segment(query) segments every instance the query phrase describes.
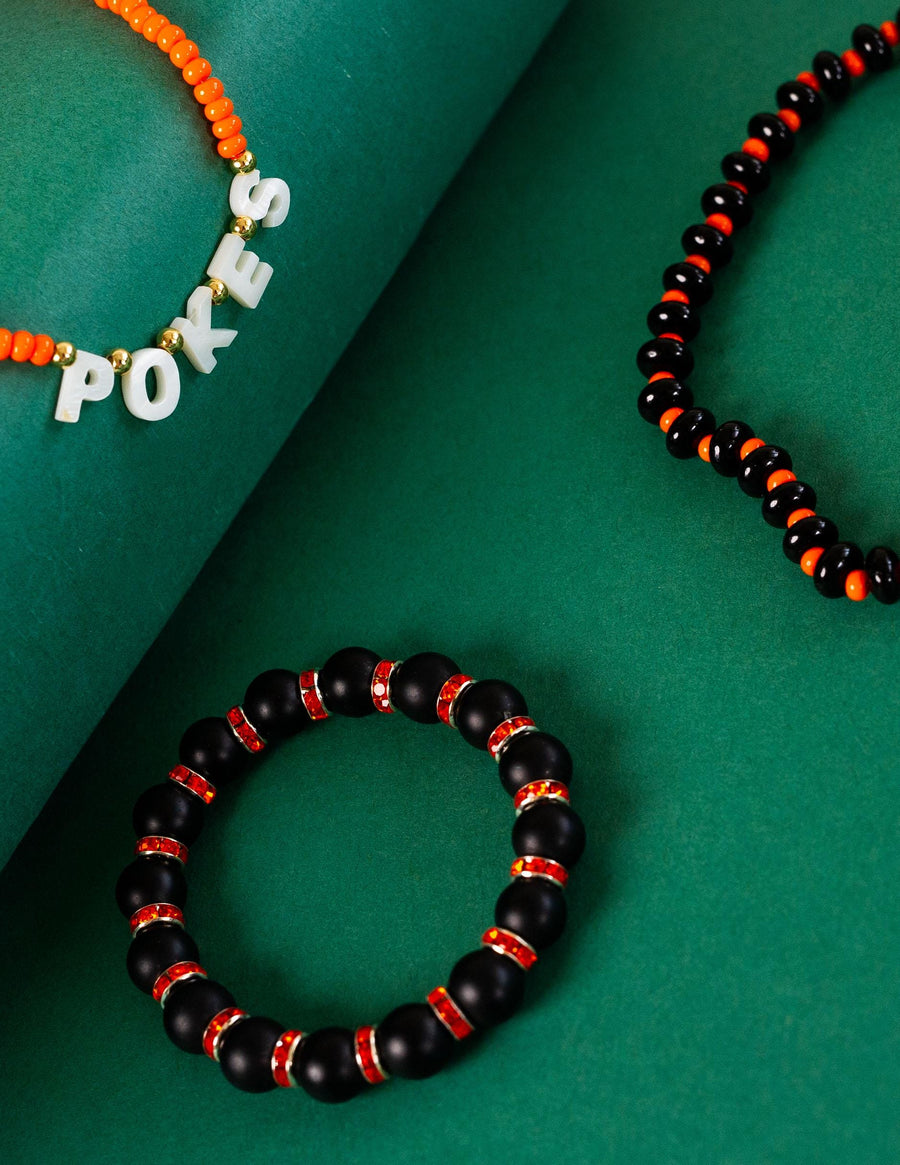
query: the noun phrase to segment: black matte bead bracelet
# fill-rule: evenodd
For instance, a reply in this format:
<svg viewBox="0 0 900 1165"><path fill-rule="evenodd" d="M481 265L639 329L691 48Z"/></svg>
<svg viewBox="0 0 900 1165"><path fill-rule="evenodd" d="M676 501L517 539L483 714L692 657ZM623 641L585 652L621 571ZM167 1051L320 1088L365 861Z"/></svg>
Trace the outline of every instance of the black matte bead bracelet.
<svg viewBox="0 0 900 1165"><path fill-rule="evenodd" d="M221 718L201 719L186 730L169 780L144 792L134 805L135 858L118 879L115 898L133 933L126 964L133 983L162 1004L164 1030L179 1048L217 1060L227 1080L249 1093L299 1085L317 1100L339 1103L393 1075L412 1078L430 1077L449 1061L459 1040L508 1019L522 1004L525 976L542 950L560 938L566 919L565 884L585 845L584 825L569 805L572 758L560 740L536 729L522 696L512 685L496 680L475 681L446 656L424 652L399 663L362 648L347 648L333 655L319 671L270 670L251 682L243 702ZM443 722L497 761L501 784L514 800L512 879L497 899L493 924L483 934L480 947L462 957L451 970L446 986L435 987L424 1000L397 1007L378 1026L330 1027L307 1033L243 1011L225 987L207 978L196 944L183 927L187 890L183 867L218 787L237 778L260 752L331 715L359 716L400 711L419 723Z"/></svg>
<svg viewBox="0 0 900 1165"><path fill-rule="evenodd" d="M796 479L788 452L756 437L750 426L737 420L718 425L711 411L695 407L692 392L684 382L695 364L689 345L700 329L699 309L713 295L712 271L727 265L732 255L731 234L751 221L754 197L770 184L770 164L786 158L794 149L794 134L822 118L825 96L839 104L851 94L852 79L887 70L893 64L893 50L900 42L900 10L896 19L880 26L860 25L852 31L852 48L841 54L817 52L811 69L777 89L778 112L757 114L749 120L749 137L739 151L727 154L721 166L725 182L708 187L700 199L706 222L688 228L681 239L687 258L664 271L662 301L651 309L646 320L654 339L642 345L637 355L638 368L650 380L637 399L640 416L666 433L666 449L679 460L699 456L723 476L736 478L744 493L762 500L762 516L768 524L784 530L783 553L811 577L819 594L861 601L871 592L881 603L892 604L900 597L900 556L885 545L873 548L866 556L857 544L840 540L836 524L816 513L816 492L811 486Z"/></svg>

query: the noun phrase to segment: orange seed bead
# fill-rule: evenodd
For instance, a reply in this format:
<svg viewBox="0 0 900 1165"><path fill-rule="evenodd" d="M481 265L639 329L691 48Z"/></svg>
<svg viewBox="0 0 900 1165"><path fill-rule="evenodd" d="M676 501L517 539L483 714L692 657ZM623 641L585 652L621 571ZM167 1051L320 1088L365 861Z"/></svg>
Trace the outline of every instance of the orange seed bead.
<svg viewBox="0 0 900 1165"><path fill-rule="evenodd" d="M224 117L212 123L212 132L215 137L223 141L231 138L240 133L242 126L241 119L237 116L232 114Z"/></svg>
<svg viewBox="0 0 900 1165"><path fill-rule="evenodd" d="M861 56L854 49L850 49L841 54L841 58L848 70L852 75L857 77L862 75L865 71L865 64Z"/></svg>
<svg viewBox="0 0 900 1165"><path fill-rule="evenodd" d="M812 576L819 560L824 553L824 548L820 546L809 549L803 556L800 563L802 571L808 576Z"/></svg>
<svg viewBox="0 0 900 1165"><path fill-rule="evenodd" d="M796 476L791 470L781 469L773 472L767 480L766 489L769 493L779 485L792 481L797 481Z"/></svg>
<svg viewBox="0 0 900 1165"><path fill-rule="evenodd" d="M131 11L131 13L128 18L128 23L135 32L141 32L146 21L156 14L156 10L145 4Z"/></svg>
<svg viewBox="0 0 900 1165"><path fill-rule="evenodd" d="M804 518L815 516L815 511L808 508L802 508L794 511L787 517L787 527L789 528Z"/></svg>
<svg viewBox="0 0 900 1165"><path fill-rule="evenodd" d="M26 331L18 331L13 334L11 356L12 360L19 363L29 361L34 352L35 344L35 337L30 333Z"/></svg>
<svg viewBox="0 0 900 1165"><path fill-rule="evenodd" d="M229 116L233 113L234 105L230 98L224 96L207 104L204 109L204 114L207 119L212 122L217 122Z"/></svg>
<svg viewBox="0 0 900 1165"><path fill-rule="evenodd" d="M684 261L693 265L703 270L708 274L711 272L711 265L705 256L694 254L686 256Z"/></svg>
<svg viewBox="0 0 900 1165"><path fill-rule="evenodd" d="M896 46L900 40L900 34L897 25L894 21L886 21L881 24L880 29L882 35L889 45Z"/></svg>
<svg viewBox="0 0 900 1165"><path fill-rule="evenodd" d="M13 335L10 330L3 328L0 331L0 360L6 360L9 356L11 351Z"/></svg>
<svg viewBox="0 0 900 1165"><path fill-rule="evenodd" d="M739 455L741 460L745 459L748 455L756 449L761 447L766 443L758 437L753 437L744 442L740 448Z"/></svg>
<svg viewBox="0 0 900 1165"><path fill-rule="evenodd" d="M788 109L780 109L777 115L782 122L787 125L790 130L795 133L800 129L801 124L801 120L799 116L794 110Z"/></svg>
<svg viewBox="0 0 900 1165"><path fill-rule="evenodd" d="M170 51L169 57L173 65L182 70L191 61L199 57L199 49L195 42L188 39L182 39L177 42Z"/></svg>
<svg viewBox="0 0 900 1165"><path fill-rule="evenodd" d="M217 150L220 156L227 159L235 158L246 151L247 147L247 138L242 134L239 133L218 143Z"/></svg>
<svg viewBox="0 0 900 1165"><path fill-rule="evenodd" d="M139 8L146 6L145 0L120 0L119 4L118 13L124 20L129 21L132 14Z"/></svg>
<svg viewBox="0 0 900 1165"><path fill-rule="evenodd" d="M205 105L216 100L222 96L224 92L224 87L222 83L218 78L211 77L195 87L194 92L194 97L200 104Z"/></svg>
<svg viewBox="0 0 900 1165"><path fill-rule="evenodd" d="M697 451L700 458L704 461L708 463L710 462L710 455L711 435L707 435L699 442Z"/></svg>
<svg viewBox="0 0 900 1165"><path fill-rule="evenodd" d="M97 7L107 11L108 8L108 0L94 0Z"/></svg>
<svg viewBox="0 0 900 1165"><path fill-rule="evenodd" d="M32 364L38 366L42 366L51 362L56 350L56 345L54 340L49 336L44 334L40 334L34 337L34 350L30 358Z"/></svg>
<svg viewBox="0 0 900 1165"><path fill-rule="evenodd" d="M854 601L861 601L865 599L869 592L868 576L865 570L858 569L850 572L847 576L845 583L845 592L848 598Z"/></svg>
<svg viewBox="0 0 900 1165"><path fill-rule="evenodd" d="M147 41L151 43L156 43L158 35L169 23L168 18L161 14L157 14L150 17L145 23L142 30L142 34Z"/></svg>
<svg viewBox="0 0 900 1165"><path fill-rule="evenodd" d="M120 0L108 0L108 10L116 14L120 14Z"/></svg>
<svg viewBox="0 0 900 1165"><path fill-rule="evenodd" d="M690 303L689 297L685 292L675 289L664 292L661 298L662 302L676 301L686 304Z"/></svg>
<svg viewBox="0 0 900 1165"><path fill-rule="evenodd" d="M707 225L711 226L718 230L727 236L731 235L733 231L733 224L731 219L725 214L715 213L708 216L705 221Z"/></svg>
<svg viewBox="0 0 900 1165"><path fill-rule="evenodd" d="M183 70L182 75L185 82L191 86L195 86L200 83L211 75L212 69L211 63L203 57L198 57L188 63Z"/></svg>
<svg viewBox="0 0 900 1165"><path fill-rule="evenodd" d="M156 41L157 47L164 53L169 54L172 48L180 41L184 39L186 35L183 29L173 24L167 23L165 27L158 33Z"/></svg>
<svg viewBox="0 0 900 1165"><path fill-rule="evenodd" d="M648 383L652 383L661 379L673 379L671 372L661 371L649 377Z"/></svg>
<svg viewBox="0 0 900 1165"><path fill-rule="evenodd" d="M820 84L815 74L809 71L803 71L797 75L797 81L807 85L812 88L818 93L820 90Z"/></svg>
<svg viewBox="0 0 900 1165"><path fill-rule="evenodd" d="M742 144L741 151L755 157L764 162L768 161L770 154L769 148L765 142L757 138L749 138Z"/></svg>
<svg viewBox="0 0 900 1165"><path fill-rule="evenodd" d="M685 410L678 407L672 407L663 413L659 421L659 427L665 433L667 433L672 424Z"/></svg>

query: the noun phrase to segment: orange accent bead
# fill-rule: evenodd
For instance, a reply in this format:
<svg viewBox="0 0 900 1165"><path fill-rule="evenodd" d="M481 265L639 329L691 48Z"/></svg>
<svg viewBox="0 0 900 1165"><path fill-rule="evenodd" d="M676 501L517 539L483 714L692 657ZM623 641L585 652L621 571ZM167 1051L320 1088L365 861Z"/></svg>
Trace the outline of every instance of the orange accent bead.
<svg viewBox="0 0 900 1165"><path fill-rule="evenodd" d="M791 470L785 469L773 471L767 480L766 489L769 493L778 486L787 482L796 481L796 476Z"/></svg>
<svg viewBox="0 0 900 1165"><path fill-rule="evenodd" d="M35 343L34 350L30 358L32 365L41 366L48 364L52 359L55 353L56 347L55 341L49 336L44 334L40 334L34 337Z"/></svg>
<svg viewBox="0 0 900 1165"><path fill-rule="evenodd" d="M744 442L740 449L739 454L741 460L745 459L748 455L756 449L761 447L766 443L758 437L753 437Z"/></svg>
<svg viewBox="0 0 900 1165"><path fill-rule="evenodd" d="M151 17L156 15L156 10L149 6L144 4L132 10L128 18L128 22L131 28L136 32L141 32L146 21Z"/></svg>
<svg viewBox="0 0 900 1165"><path fill-rule="evenodd" d="M809 71L803 71L797 75L797 81L809 86L817 92L820 92L820 84L815 74Z"/></svg>
<svg viewBox="0 0 900 1165"><path fill-rule="evenodd" d="M789 528L804 518L815 516L815 511L808 508L801 508L792 512L787 519L787 527Z"/></svg>
<svg viewBox="0 0 900 1165"><path fill-rule="evenodd" d="M206 105L204 109L204 115L211 122L216 122L228 117L233 113L234 106L232 100L226 96L222 96Z"/></svg>
<svg viewBox="0 0 900 1165"><path fill-rule="evenodd" d="M12 342L11 357L13 361L21 363L29 360L34 353L35 343L35 337L30 333L26 331L18 331L13 335Z"/></svg>
<svg viewBox="0 0 900 1165"><path fill-rule="evenodd" d="M195 87L194 92L194 97L200 104L205 105L216 100L222 96L224 92L224 87L222 82L217 78L211 77Z"/></svg>
<svg viewBox="0 0 900 1165"><path fill-rule="evenodd" d="M685 256L685 262L689 263L703 270L708 274L711 272L711 263L702 255L693 254Z"/></svg>
<svg viewBox="0 0 900 1165"><path fill-rule="evenodd" d="M801 128L801 120L799 116L795 111L788 109L780 109L777 115L779 118L792 132L796 133Z"/></svg>
<svg viewBox="0 0 900 1165"><path fill-rule="evenodd" d="M667 433L672 424L684 411L681 407L672 407L663 413L659 421L659 427L665 433Z"/></svg>
<svg viewBox="0 0 900 1165"><path fill-rule="evenodd" d="M182 75L185 82L191 86L195 86L200 83L211 75L212 69L211 63L203 57L197 57L188 63L183 70Z"/></svg>
<svg viewBox="0 0 900 1165"><path fill-rule="evenodd" d="M160 14L156 14L148 19L145 23L142 30L142 34L147 41L156 44L159 33L168 25L168 18Z"/></svg>
<svg viewBox="0 0 900 1165"><path fill-rule="evenodd" d="M704 461L708 463L710 462L710 457L711 435L707 435L699 442L697 451L700 458Z"/></svg>
<svg viewBox="0 0 900 1165"><path fill-rule="evenodd" d="M730 180L727 184L732 186L740 191L746 195L750 194L749 193L748 188L743 184L738 181Z"/></svg>
<svg viewBox="0 0 900 1165"><path fill-rule="evenodd" d="M188 39L180 39L174 46L169 53L169 57L173 65L182 70L193 60L199 57L199 49L195 42Z"/></svg>
<svg viewBox="0 0 900 1165"><path fill-rule="evenodd" d="M230 114L212 123L212 133L218 139L223 141L232 137L240 133L242 126L242 120L236 115Z"/></svg>
<svg viewBox="0 0 900 1165"><path fill-rule="evenodd" d="M760 139L756 138L749 138L741 145L742 152L755 157L763 162L767 162L770 155L770 150L766 143Z"/></svg>
<svg viewBox="0 0 900 1165"><path fill-rule="evenodd" d="M824 552L824 548L820 546L809 549L803 556L800 563L802 571L808 576L812 576L816 568L817 563Z"/></svg>
<svg viewBox="0 0 900 1165"><path fill-rule="evenodd" d="M900 32L895 21L886 21L881 24L880 29L882 35L889 45L896 46L900 40Z"/></svg>
<svg viewBox="0 0 900 1165"><path fill-rule="evenodd" d="M652 383L661 379L675 379L670 372L660 371L649 377L648 383Z"/></svg>
<svg viewBox="0 0 900 1165"><path fill-rule="evenodd" d="M850 49L841 54L841 58L850 73L856 77L861 76L865 71L865 64L861 56L854 49Z"/></svg>
<svg viewBox="0 0 900 1165"><path fill-rule="evenodd" d="M685 343L683 337L676 333L673 332L669 333L662 333L656 338L661 339L672 339L681 343Z"/></svg>
<svg viewBox="0 0 900 1165"><path fill-rule="evenodd" d="M220 156L227 159L233 158L245 152L247 148L247 138L242 134L239 133L218 143L217 150Z"/></svg>
<svg viewBox="0 0 900 1165"><path fill-rule="evenodd" d="M675 289L664 292L660 301L665 302L676 301L686 304L690 303L689 297L685 292Z"/></svg>
<svg viewBox="0 0 900 1165"><path fill-rule="evenodd" d="M867 596L869 592L868 576L865 570L858 569L850 572L847 576L845 583L845 592L848 598L854 601L863 601Z"/></svg>
<svg viewBox="0 0 900 1165"><path fill-rule="evenodd" d="M169 54L176 44L187 37L184 30L173 24L167 23L165 27L158 33L156 41L157 47L164 53Z"/></svg>
<svg viewBox="0 0 900 1165"><path fill-rule="evenodd" d="M120 0L108 0L108 10L116 14L120 14Z"/></svg>
<svg viewBox="0 0 900 1165"><path fill-rule="evenodd" d="M9 357L12 347L12 342L13 336L10 330L3 328L0 331L0 361L5 360Z"/></svg>
<svg viewBox="0 0 900 1165"><path fill-rule="evenodd" d="M118 13L124 20L129 21L132 14L140 8L146 6L145 0L119 0Z"/></svg>
<svg viewBox="0 0 900 1165"><path fill-rule="evenodd" d="M108 10L108 0L94 0L97 7L104 10Z"/></svg>
<svg viewBox="0 0 900 1165"><path fill-rule="evenodd" d="M709 225L727 236L731 235L733 231L733 225L732 221L727 215L716 213L708 216L705 221L707 225Z"/></svg>

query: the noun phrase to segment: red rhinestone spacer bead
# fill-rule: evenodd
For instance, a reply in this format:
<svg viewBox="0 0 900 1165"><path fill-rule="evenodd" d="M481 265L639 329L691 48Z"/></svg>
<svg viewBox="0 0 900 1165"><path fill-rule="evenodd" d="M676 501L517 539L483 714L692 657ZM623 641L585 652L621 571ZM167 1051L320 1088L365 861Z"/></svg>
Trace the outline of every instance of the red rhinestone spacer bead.
<svg viewBox="0 0 900 1165"><path fill-rule="evenodd" d="M529 855L517 858L512 864L510 873L512 878L521 877L527 878L536 876L547 878L562 887L566 886L569 875L567 870L559 863L547 858Z"/></svg>
<svg viewBox="0 0 900 1165"><path fill-rule="evenodd" d="M515 735L524 732L536 731L536 727L533 719L527 716L517 716L506 720L496 727L488 739L487 750L494 760L499 763L500 757L509 740Z"/></svg>
<svg viewBox="0 0 900 1165"><path fill-rule="evenodd" d="M248 1013L237 1007L232 1006L219 1012L209 1021L202 1038L202 1044L203 1050L208 1057L218 1062L220 1042L225 1032L237 1022L246 1017Z"/></svg>
<svg viewBox="0 0 900 1165"><path fill-rule="evenodd" d="M540 799L556 800L568 803L570 799L568 787L563 783L551 780L541 780L529 783L518 790L514 798L514 807L517 815L536 801Z"/></svg>
<svg viewBox="0 0 900 1165"><path fill-rule="evenodd" d="M364 1077L368 1083L373 1085L383 1082L389 1078L389 1074L385 1072L379 1061L375 1041L375 1026L367 1025L357 1029L355 1036L355 1054L357 1063Z"/></svg>
<svg viewBox="0 0 900 1165"><path fill-rule="evenodd" d="M393 670L398 666L401 661L382 660L378 663L374 671L371 686L371 692L374 705L379 712L391 714L395 711L390 701L390 681Z"/></svg>
<svg viewBox="0 0 900 1165"><path fill-rule="evenodd" d="M442 687L437 700L436 709L438 717L442 722L451 727L456 728L453 712L455 702L464 689L474 682L471 676L459 674L449 678Z"/></svg>
<svg viewBox="0 0 900 1165"><path fill-rule="evenodd" d="M188 848L177 840L159 835L151 835L137 839L134 852L139 855L152 854L161 854L175 858L183 865L187 864L188 856Z"/></svg>
<svg viewBox="0 0 900 1165"><path fill-rule="evenodd" d="M325 707L318 689L317 682L318 674L316 670L308 670L300 673L299 682L302 700L310 717L313 721L327 718L329 714Z"/></svg>
<svg viewBox="0 0 900 1165"><path fill-rule="evenodd" d="M184 927L183 913L176 905L165 903L153 903L141 907L131 916L130 925L132 936L148 925L155 922L164 922L171 923Z"/></svg>
<svg viewBox="0 0 900 1165"><path fill-rule="evenodd" d="M289 1088L297 1086L291 1074L294 1056L306 1033L299 1030L288 1030L281 1035L275 1045L272 1056L272 1076L279 1087Z"/></svg>
<svg viewBox="0 0 900 1165"><path fill-rule="evenodd" d="M484 932L481 943L496 952L507 956L517 963L527 972L538 960L537 953L534 948L519 936L510 931L493 926Z"/></svg>
<svg viewBox="0 0 900 1165"><path fill-rule="evenodd" d="M439 1019L457 1040L461 1040L471 1034L474 1030L473 1025L469 1022L449 995L445 987L439 986L432 990L427 997L427 1001Z"/></svg>
<svg viewBox="0 0 900 1165"><path fill-rule="evenodd" d="M162 972L155 982L152 991L152 995L155 1001L164 1004L168 992L175 983L188 978L196 977L207 978L207 973L198 963L191 961L183 961L173 965Z"/></svg>
<svg viewBox="0 0 900 1165"><path fill-rule="evenodd" d="M266 742L247 720L241 707L235 706L226 713L226 718L235 735L248 751L255 754L263 750L266 746Z"/></svg>
<svg viewBox="0 0 900 1165"><path fill-rule="evenodd" d="M179 764L169 772L169 778L185 787L197 796L207 804L211 804L216 795L216 789L211 783L199 774L183 765Z"/></svg>

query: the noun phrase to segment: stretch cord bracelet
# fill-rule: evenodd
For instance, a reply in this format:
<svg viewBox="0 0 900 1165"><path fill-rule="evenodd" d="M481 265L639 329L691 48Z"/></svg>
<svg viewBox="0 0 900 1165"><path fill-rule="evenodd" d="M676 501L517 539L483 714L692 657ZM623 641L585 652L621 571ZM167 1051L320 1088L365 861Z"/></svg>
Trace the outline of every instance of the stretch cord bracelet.
<svg viewBox="0 0 900 1165"><path fill-rule="evenodd" d="M864 600L871 591L882 603L893 604L900 596L900 560L895 550L879 545L865 555L856 543L840 540L836 523L816 513L817 498L813 487L796 479L789 452L756 436L749 424L732 420L718 426L711 411L694 405L692 392L684 382L695 364L688 344L700 330L699 310L713 294L712 271L725 266L732 257L731 234L751 221L754 197L770 184L770 164L791 154L796 133L821 119L824 107L823 94L839 104L851 93L853 80L889 69L900 37L898 19L879 26L859 25L852 33L852 48L839 55L826 51L816 53L810 70L777 88L778 113L758 113L749 120L749 137L738 151L727 154L720 165L726 181L707 188L700 199L706 222L689 227L681 237L687 258L664 271L662 301L651 309L646 320L655 339L644 344L636 355L639 369L650 380L637 399L640 415L666 433L666 449L679 460L698 456L725 477L736 477L740 488L751 497L762 498L762 516L769 525L786 530L783 541L784 555L811 577L820 595Z"/></svg>
<svg viewBox="0 0 900 1165"><path fill-rule="evenodd" d="M251 682L242 704L223 717L202 719L187 729L180 743L179 761L166 782L149 788L134 805L135 858L118 879L115 897L133 932L126 965L134 984L162 1004L164 1030L179 1048L217 1060L230 1083L250 1093L300 1085L316 1100L342 1102L391 1076L428 1078L450 1061L458 1041L509 1018L522 1004L525 978L541 951L560 938L566 919L565 884L585 845L584 825L569 805L571 754L557 738L537 730L520 693L510 684L495 680L475 681L444 655L423 652L401 662L384 659L365 648L348 648L334 654L319 671L268 670ZM497 899L493 924L484 931L479 948L460 958L444 985L435 987L424 1000L395 1008L381 1023L357 1028L328 1027L308 1033L244 1011L225 987L207 977L195 943L183 927L187 890L183 868L218 787L238 778L254 756L330 715L360 717L376 712L402 712L418 723L444 722L476 748L486 749L498 764L500 780L515 806L511 881Z"/></svg>
<svg viewBox="0 0 900 1165"><path fill-rule="evenodd" d="M212 327L212 308L231 298L246 308L257 308L274 270L245 247L260 226L277 227L286 220L291 202L288 184L280 178L262 178L242 130L242 123L220 80L212 75L212 66L184 30L141 0L92 0L97 7L120 16L132 30L159 49L181 73L208 122L219 153L233 174L229 200L233 216L207 268L208 281L195 289L188 298L184 316L177 316L157 334L154 346L133 351L116 346L104 357L79 349L69 341L56 342L48 335L0 328L0 359L40 366L53 365L63 370L54 417L61 422L77 422L83 402L103 400L111 394L118 374L126 409L141 419L155 422L171 415L179 402L181 387L176 354L182 353L198 372L209 374L217 364L215 350L229 347L237 335L237 330ZM154 383L152 395L147 385L152 372Z"/></svg>

